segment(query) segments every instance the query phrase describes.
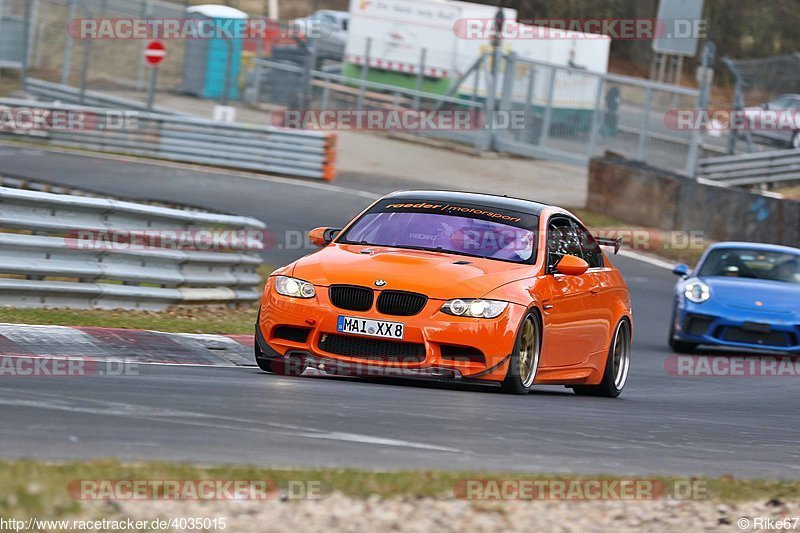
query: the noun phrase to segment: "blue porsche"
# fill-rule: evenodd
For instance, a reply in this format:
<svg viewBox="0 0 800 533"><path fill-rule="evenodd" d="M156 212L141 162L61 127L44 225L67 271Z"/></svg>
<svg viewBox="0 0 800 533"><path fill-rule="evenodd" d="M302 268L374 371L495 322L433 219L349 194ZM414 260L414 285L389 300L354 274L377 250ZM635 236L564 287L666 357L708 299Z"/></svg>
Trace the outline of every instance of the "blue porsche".
<svg viewBox="0 0 800 533"><path fill-rule="evenodd" d="M710 247L701 258L695 272L682 263L672 271L681 278L677 284L669 340L670 347L677 353L690 353L700 345L718 346L777 351L800 355L800 249L783 246L736 242L721 242Z"/></svg>

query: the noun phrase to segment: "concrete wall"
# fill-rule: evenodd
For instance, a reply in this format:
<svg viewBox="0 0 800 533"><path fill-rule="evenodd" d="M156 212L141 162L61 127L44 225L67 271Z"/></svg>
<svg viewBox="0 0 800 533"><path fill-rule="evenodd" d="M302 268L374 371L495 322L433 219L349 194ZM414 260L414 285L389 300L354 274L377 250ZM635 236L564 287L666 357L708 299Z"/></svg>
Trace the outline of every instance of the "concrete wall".
<svg viewBox="0 0 800 533"><path fill-rule="evenodd" d="M701 231L711 241L736 240L790 245L800 247L800 202L775 198L740 189L721 187L714 184L700 183L685 177L639 163L607 156L603 158L595 158L590 161L587 208L633 224L670 231Z"/></svg>

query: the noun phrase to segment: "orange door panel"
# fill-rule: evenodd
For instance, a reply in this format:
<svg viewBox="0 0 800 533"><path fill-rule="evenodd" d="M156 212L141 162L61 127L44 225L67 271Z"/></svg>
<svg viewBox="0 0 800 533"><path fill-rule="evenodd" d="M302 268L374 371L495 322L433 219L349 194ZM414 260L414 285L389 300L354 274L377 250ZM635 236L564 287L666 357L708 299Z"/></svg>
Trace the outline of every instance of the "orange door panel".
<svg viewBox="0 0 800 533"><path fill-rule="evenodd" d="M614 301L616 291L609 274L609 269L599 268L588 271L585 275L590 282L588 303L590 311L590 322L588 326L591 331L591 344L589 348L590 353L595 354L600 353L605 354L609 351L612 329L616 326L613 310L617 308Z"/></svg>
<svg viewBox="0 0 800 533"><path fill-rule="evenodd" d="M592 281L588 275L572 276L557 274L549 276L551 299L543 303L545 318L544 350L548 353L547 361L548 366L566 366L579 364L585 361L591 353L596 341L592 338L596 335L596 314L593 310L591 301L592 295L589 291Z"/></svg>

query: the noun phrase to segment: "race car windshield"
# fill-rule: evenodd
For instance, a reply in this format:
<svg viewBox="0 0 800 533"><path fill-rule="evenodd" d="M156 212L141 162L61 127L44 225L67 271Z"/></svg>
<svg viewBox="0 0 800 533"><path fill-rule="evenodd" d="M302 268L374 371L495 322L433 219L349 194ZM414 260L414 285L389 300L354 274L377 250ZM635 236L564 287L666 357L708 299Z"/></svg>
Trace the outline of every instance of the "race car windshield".
<svg viewBox="0 0 800 533"><path fill-rule="evenodd" d="M467 207L442 206L434 204L417 203L410 207L393 209L391 205L381 206L358 219L338 242L345 244L354 244L434 251L520 263L533 263L535 259L535 235L533 230L519 226L526 222L531 223L530 227L535 227L534 216L502 213ZM448 214L444 214L438 208L449 207ZM505 218L505 222L495 221L490 218L500 219ZM429 209L415 206L430 205ZM471 213L476 216L464 216Z"/></svg>
<svg viewBox="0 0 800 533"><path fill-rule="evenodd" d="M800 255L786 253L741 249L719 249L711 252L704 262L697 274L701 277L708 277L712 276L754 279L800 284Z"/></svg>

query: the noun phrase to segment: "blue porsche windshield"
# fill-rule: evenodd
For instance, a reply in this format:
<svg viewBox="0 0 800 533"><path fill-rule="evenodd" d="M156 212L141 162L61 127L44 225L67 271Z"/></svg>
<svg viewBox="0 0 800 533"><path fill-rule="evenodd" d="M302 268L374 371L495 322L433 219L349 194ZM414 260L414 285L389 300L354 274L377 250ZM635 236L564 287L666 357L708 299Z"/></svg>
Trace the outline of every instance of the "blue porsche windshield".
<svg viewBox="0 0 800 533"><path fill-rule="evenodd" d="M521 263L532 263L535 258L535 239L534 230L536 216L502 213L472 207L454 206L441 206L420 202L395 207L391 204L378 206L358 219L338 242L343 243L393 247L409 249L435 251ZM519 226L526 223L531 224L528 228ZM442 212L441 207L449 208Z"/></svg>
<svg viewBox="0 0 800 533"><path fill-rule="evenodd" d="M743 249L718 249L710 252L698 272L698 277L709 277L713 276L765 280L789 283L800 284L800 255L788 253Z"/></svg>

